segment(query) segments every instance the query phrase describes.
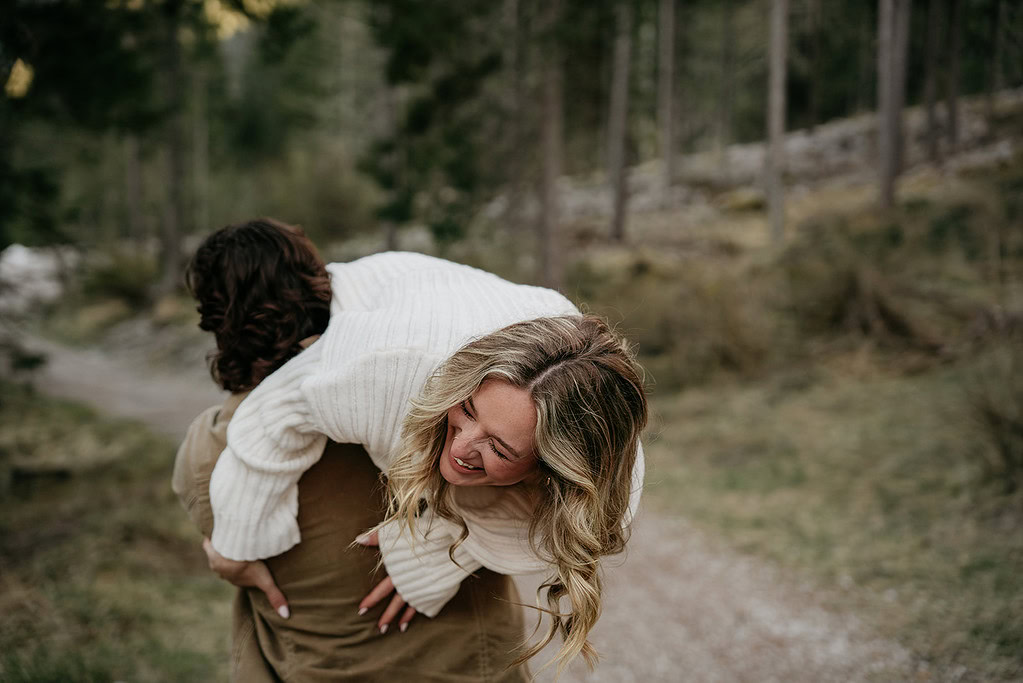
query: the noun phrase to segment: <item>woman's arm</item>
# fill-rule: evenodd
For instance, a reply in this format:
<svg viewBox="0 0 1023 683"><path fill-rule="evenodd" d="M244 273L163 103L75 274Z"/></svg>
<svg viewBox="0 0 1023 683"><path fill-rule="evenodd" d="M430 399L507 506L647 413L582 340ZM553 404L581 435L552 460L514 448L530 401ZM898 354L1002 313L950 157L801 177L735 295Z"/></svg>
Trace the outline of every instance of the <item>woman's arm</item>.
<svg viewBox="0 0 1023 683"><path fill-rule="evenodd" d="M284 618L288 618L289 614L286 598L277 586L267 566L261 561L236 563L220 556L212 547L208 539L213 530L214 518L209 498L209 487L211 475L225 442L225 427L218 419L228 404L222 406L213 406L202 413L192 422L177 453L172 478L172 488L203 537L202 547L206 553L210 568L226 580L237 586L252 586L263 590L272 607ZM228 403L237 401L238 397L232 397Z"/></svg>
<svg viewBox="0 0 1023 683"><path fill-rule="evenodd" d="M384 471L400 441L401 426L412 396L417 394L441 358L409 349L366 351L347 357L358 347L330 342L329 333L262 382L240 405L228 428L226 445L211 479L210 497L215 517L212 545L222 556L237 560L259 559L279 554L299 542L300 536L295 519L297 512L297 483L302 474L320 458L327 437L339 443L363 444L375 465ZM380 338L362 326L363 338Z"/></svg>
<svg viewBox="0 0 1023 683"><path fill-rule="evenodd" d="M257 560L277 555L298 543L300 539L297 522L297 483L303 473L320 458L327 438L318 431L301 390L301 383L318 370L321 344L317 343L305 350L263 381L239 406L227 429L227 445L220 457L211 477L209 494L215 522L211 539L213 548L223 557L235 560Z"/></svg>
<svg viewBox="0 0 1023 683"><path fill-rule="evenodd" d="M430 617L436 616L444 605L456 594L462 581L484 565L469 552L464 543L455 549L453 562L448 551L461 532L449 521L436 519L428 512L421 515L410 539L410 532L402 533L396 524L384 525L378 532L380 550L387 573L401 597L417 611Z"/></svg>

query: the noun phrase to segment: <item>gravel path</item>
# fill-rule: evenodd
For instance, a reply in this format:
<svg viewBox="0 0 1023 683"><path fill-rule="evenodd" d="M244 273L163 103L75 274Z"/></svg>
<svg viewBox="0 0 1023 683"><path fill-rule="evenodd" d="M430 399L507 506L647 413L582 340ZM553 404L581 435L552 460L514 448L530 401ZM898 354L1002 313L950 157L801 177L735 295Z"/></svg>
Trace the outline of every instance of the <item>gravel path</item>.
<svg viewBox="0 0 1023 683"><path fill-rule="evenodd" d="M854 615L838 614L822 608L813 587L797 585L772 565L732 552L683 521L640 514L626 561L607 570L606 609L591 639L604 657L594 674L578 663L560 680L568 682L597 681L612 683L675 681L721 682L902 680L911 678L911 656L897 645L874 636ZM86 402L109 414L139 419L158 432L179 439L194 416L221 397L204 371L199 353L194 368L174 373L148 366L140 354L113 354L99 350L74 350L37 340L33 344L49 354L49 362L37 376L36 387L48 393ZM519 584L524 599L530 602L539 578L526 576ZM537 680L554 680L550 669Z"/></svg>

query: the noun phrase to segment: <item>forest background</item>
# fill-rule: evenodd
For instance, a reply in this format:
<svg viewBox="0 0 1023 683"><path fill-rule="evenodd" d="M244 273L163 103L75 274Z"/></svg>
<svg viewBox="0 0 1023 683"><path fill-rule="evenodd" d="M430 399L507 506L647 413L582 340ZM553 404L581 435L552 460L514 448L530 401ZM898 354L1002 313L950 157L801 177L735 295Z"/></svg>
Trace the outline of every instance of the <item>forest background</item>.
<svg viewBox="0 0 1023 683"><path fill-rule="evenodd" d="M116 356L136 354L154 367L200 366L206 347L182 284L183 265L200 237L223 225L266 214L304 227L331 261L394 248L425 251L486 268L511 279L559 288L580 305L608 316L634 341L649 374L657 419L652 429L650 507L666 518L683 519L737 551L822 587L826 608L858 617L906 651L897 671L942 680L1009 680L1023 676L1023 390L1023 299L1023 6L1009 0L551 0L382 0L110 0L106 2L4 0L0 19L0 249L19 243L56 265L60 292L41 303L22 276L3 282L3 345L9 360L0 411L0 606L26 616L0 626L0 678L7 680L174 680L224 664L225 617L209 622L199 608L225 589L204 575L190 531L165 488L171 447L145 430L44 398L46 358L30 343L39 337ZM139 604L154 580L178 589L181 604ZM202 624L208 639L169 636ZM870 662L848 671L867 678ZM104 517L112 504L131 511Z"/></svg>

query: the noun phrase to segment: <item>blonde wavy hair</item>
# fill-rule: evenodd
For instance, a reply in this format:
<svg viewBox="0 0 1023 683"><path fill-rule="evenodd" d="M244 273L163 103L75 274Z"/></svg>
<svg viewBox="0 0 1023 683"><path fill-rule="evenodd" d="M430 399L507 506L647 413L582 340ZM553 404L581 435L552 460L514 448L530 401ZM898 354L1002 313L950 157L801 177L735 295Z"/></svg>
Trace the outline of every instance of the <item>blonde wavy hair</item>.
<svg viewBox="0 0 1023 683"><path fill-rule="evenodd" d="M538 591L537 608L551 617L550 627L541 641L525 648L515 664L523 663L541 650L560 632L564 644L551 663L557 662L557 674L580 652L592 669L598 656L586 638L600 615L602 591L599 558L623 551L628 536L627 517L640 434L647 421L647 406L641 373L627 344L597 315L541 318L514 324L465 345L434 371L404 422L401 452L388 471L388 515L383 524L396 521L412 529L424 500L435 514L462 525L462 535L451 548L451 554L468 537L468 528L451 504L449 485L439 472L439 461L446 439L448 410L466 400L488 379L501 379L529 392L538 411L534 442L540 476L529 536L533 551L552 566L552 573ZM563 613L561 603L566 596L571 609ZM540 606L545 588L547 608Z"/></svg>

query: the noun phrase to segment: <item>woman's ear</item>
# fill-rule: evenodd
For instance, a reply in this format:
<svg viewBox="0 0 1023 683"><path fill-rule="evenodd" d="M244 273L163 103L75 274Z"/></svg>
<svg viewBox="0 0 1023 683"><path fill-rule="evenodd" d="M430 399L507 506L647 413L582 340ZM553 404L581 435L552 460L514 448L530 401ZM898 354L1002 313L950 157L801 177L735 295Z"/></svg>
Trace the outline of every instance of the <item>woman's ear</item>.
<svg viewBox="0 0 1023 683"><path fill-rule="evenodd" d="M523 481L530 486L538 489L547 490L551 487L552 483L550 471L546 465L541 460L536 459L532 469Z"/></svg>

